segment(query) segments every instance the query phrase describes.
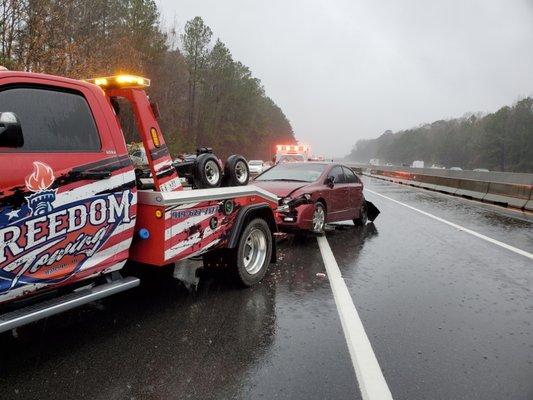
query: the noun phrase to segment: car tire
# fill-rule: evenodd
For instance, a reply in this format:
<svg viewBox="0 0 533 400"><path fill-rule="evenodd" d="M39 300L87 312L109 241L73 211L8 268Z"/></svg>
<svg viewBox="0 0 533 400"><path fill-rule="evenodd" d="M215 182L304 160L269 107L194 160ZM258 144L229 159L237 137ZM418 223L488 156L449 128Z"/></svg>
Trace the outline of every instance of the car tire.
<svg viewBox="0 0 533 400"><path fill-rule="evenodd" d="M321 234L325 231L324 230L326 218L326 208L322 202L316 202L315 205L315 209L313 213L312 225L311 229L312 233Z"/></svg>
<svg viewBox="0 0 533 400"><path fill-rule="evenodd" d="M268 223L262 218L251 220L241 234L238 245L235 252L236 259L235 268L235 274L238 282L245 287L249 287L259 282L265 275L271 260L273 248L272 235Z"/></svg>
<svg viewBox="0 0 533 400"><path fill-rule="evenodd" d="M213 154L207 153L203 153L198 156L195 161L193 180L195 188L215 188L220 186L222 179L222 172L217 158Z"/></svg>
<svg viewBox="0 0 533 400"><path fill-rule="evenodd" d="M237 155L231 155L227 160L225 164L224 171L224 180L225 186L245 186L248 184L250 177L250 173L248 164L246 160L243 156Z"/></svg>
<svg viewBox="0 0 533 400"><path fill-rule="evenodd" d="M367 224L368 218L367 211L366 202L364 199L361 205L359 216L358 218L354 218L353 221L354 225L359 226L363 226Z"/></svg>

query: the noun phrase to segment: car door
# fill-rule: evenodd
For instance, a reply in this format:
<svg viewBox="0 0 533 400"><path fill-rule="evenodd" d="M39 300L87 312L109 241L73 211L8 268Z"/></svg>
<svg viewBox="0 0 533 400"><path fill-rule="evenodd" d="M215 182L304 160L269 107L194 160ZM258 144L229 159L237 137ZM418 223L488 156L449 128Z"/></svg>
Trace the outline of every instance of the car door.
<svg viewBox="0 0 533 400"><path fill-rule="evenodd" d="M117 268L117 261L131 245L131 232L135 209L131 187L126 181L125 174L133 175L131 163L118 157L106 120L100 113L101 101L86 85L30 77L24 84L19 77L13 84L7 79L0 80L0 113L8 112L19 120L24 145L14 148L0 142L0 302L37 289L55 286Z"/></svg>
<svg viewBox="0 0 533 400"><path fill-rule="evenodd" d="M350 168L343 166L344 173L346 178L346 185L347 200L349 211L349 218L352 219L356 216L358 217L361 206L361 202L363 197L363 186L361 182L354 172Z"/></svg>
<svg viewBox="0 0 533 400"><path fill-rule="evenodd" d="M346 212L345 191L345 177L341 166L333 166L328 174L328 178L334 178L333 185L329 190L329 196L330 200L328 205L327 216L328 222L339 221L344 219L344 215Z"/></svg>

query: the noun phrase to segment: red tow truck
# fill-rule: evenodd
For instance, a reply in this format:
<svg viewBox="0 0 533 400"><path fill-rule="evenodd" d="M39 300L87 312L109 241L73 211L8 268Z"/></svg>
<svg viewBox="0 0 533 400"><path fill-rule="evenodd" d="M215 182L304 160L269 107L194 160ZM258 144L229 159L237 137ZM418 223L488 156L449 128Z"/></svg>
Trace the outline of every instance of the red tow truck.
<svg viewBox="0 0 533 400"><path fill-rule="evenodd" d="M244 287L252 285L262 280L270 263L276 260L274 234L276 228L273 211L277 208L277 196L254 186L220 187L216 179L221 173L220 162L209 152L200 153L193 164L208 188L183 190L178 172L181 166L172 160L157 121L155 109L144 90L151 82L146 78L129 75L121 75L82 81L41 74L10 71L0 71L0 333L139 285L139 277L122 275L125 264L136 263L147 269L179 264L180 260L201 256L206 266L229 268ZM147 171L135 170L128 153L118 114L118 100L129 102L148 161ZM241 158L231 157L228 174L233 174L236 182L246 182Z"/></svg>

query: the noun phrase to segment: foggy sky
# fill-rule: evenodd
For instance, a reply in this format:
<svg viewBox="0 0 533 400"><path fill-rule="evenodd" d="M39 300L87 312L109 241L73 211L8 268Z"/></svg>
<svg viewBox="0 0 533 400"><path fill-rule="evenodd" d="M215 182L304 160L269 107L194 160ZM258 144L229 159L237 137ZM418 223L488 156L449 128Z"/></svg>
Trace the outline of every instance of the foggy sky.
<svg viewBox="0 0 533 400"><path fill-rule="evenodd" d="M213 31L230 49L235 59L250 67L254 75L262 81L267 93L283 110L291 122L298 140L312 145L314 154L345 156L359 138L375 138L388 129L395 131L444 118L459 117L467 112L492 111L533 93L533 0L445 0L441 1L411 0L363 1L343 0L158 0L166 25L175 23L181 32L186 21L200 15Z"/></svg>

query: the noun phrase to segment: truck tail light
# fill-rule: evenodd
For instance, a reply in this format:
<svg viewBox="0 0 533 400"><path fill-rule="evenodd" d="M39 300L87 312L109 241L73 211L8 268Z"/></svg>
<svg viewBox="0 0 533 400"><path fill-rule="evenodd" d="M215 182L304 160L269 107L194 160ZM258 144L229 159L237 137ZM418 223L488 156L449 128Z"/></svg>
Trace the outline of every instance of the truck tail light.
<svg viewBox="0 0 533 400"><path fill-rule="evenodd" d="M160 141L158 135L158 133L156 129L152 127L150 130L152 141L155 147L158 148L160 147Z"/></svg>

